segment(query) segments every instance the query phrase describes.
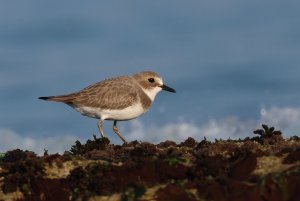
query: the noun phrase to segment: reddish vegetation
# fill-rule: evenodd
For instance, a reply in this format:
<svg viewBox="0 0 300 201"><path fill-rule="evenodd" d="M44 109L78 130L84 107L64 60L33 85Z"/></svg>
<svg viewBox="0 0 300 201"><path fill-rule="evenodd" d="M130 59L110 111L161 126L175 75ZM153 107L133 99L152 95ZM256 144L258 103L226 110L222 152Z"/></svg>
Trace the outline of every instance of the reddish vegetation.
<svg viewBox="0 0 300 201"><path fill-rule="evenodd" d="M12 193L18 191L21 195L14 200L85 200L97 196L111 196L111 200L156 200L160 201L171 200L177 201L216 200L224 201L247 200L251 201L282 200L294 201L299 200L300 172L300 140L297 136L286 140L282 138L281 133L264 125L263 129L254 132L260 136L241 140L218 140L213 143L205 140L198 142L191 138L179 144L171 141L166 141L156 145L134 141L126 145L119 146L110 144L108 139L100 139L95 137L83 144L77 141L70 151L61 155L57 154L49 155L46 151L43 157L36 156L33 152L17 150L7 152L0 160L0 199L4 200ZM113 199L116 194L120 195Z"/></svg>

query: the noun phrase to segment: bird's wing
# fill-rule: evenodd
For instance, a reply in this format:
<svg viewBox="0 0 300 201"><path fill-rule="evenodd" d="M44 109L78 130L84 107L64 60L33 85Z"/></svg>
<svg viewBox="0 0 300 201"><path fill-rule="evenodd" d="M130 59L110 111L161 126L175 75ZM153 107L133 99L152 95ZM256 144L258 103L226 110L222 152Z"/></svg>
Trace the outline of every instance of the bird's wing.
<svg viewBox="0 0 300 201"><path fill-rule="evenodd" d="M134 87L135 82L134 82L133 78L126 76L118 77L102 81L95 84L89 86L78 92L74 97L73 101L72 101L74 105L91 107L105 109L112 109L110 108L119 109L123 109L130 106L136 102L138 98L138 93L141 89Z"/></svg>

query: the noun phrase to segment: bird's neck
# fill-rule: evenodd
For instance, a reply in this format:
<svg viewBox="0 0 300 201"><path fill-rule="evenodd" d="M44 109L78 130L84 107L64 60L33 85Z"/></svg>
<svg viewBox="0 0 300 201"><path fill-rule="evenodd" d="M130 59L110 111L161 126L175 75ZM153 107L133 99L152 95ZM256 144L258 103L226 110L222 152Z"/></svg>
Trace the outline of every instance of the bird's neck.
<svg viewBox="0 0 300 201"><path fill-rule="evenodd" d="M153 102L156 96L162 89L158 87L151 89L146 89L142 88L142 89L147 96L149 97L152 102Z"/></svg>

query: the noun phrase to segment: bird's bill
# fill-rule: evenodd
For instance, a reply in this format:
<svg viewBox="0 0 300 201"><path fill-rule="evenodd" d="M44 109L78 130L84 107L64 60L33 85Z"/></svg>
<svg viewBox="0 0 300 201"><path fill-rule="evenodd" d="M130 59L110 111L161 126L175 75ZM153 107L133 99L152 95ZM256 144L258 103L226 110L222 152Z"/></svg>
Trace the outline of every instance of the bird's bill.
<svg viewBox="0 0 300 201"><path fill-rule="evenodd" d="M176 90L163 84L163 85L159 87L163 88L161 89L167 91L174 93L176 93Z"/></svg>

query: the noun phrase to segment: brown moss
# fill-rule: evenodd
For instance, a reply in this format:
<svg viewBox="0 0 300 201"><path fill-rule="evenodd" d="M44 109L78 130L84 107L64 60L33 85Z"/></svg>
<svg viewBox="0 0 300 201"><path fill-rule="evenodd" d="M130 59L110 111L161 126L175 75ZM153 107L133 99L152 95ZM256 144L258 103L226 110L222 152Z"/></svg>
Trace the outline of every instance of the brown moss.
<svg viewBox="0 0 300 201"><path fill-rule="evenodd" d="M254 138L247 138L243 140L218 140L211 142L205 139L198 143L194 139L190 138L180 144L170 141L166 141L156 145L150 143L134 141L123 145L111 145L106 139L94 138L83 144L78 142L72 147L70 152L66 152L62 155L56 154L50 155L45 151L44 156L38 157L32 152L17 150L8 152L1 157L0 166L0 184L1 188L0 195L16 195L16 199L25 200L67 200L71 198L75 200L104 199L127 200L220 200L228 201L245 200L258 201L273 200L297 200L299 196L298 186L300 185L300 178L299 153L300 141L297 136L284 141L281 135L272 134L272 129L268 127L268 133ZM20 195L24 195L23 199Z"/></svg>
<svg viewBox="0 0 300 201"><path fill-rule="evenodd" d="M196 140L190 137L182 143L180 143L180 146L188 147L192 148L196 147L198 143L197 142Z"/></svg>
<svg viewBox="0 0 300 201"><path fill-rule="evenodd" d="M229 172L229 176L234 179L243 181L248 179L255 168L257 164L257 160L255 155L254 154L250 152L247 152L242 155L244 156L239 157L230 167Z"/></svg>
<svg viewBox="0 0 300 201"><path fill-rule="evenodd" d="M172 146L175 147L177 146L176 142L168 140L167 140L163 142L162 142L157 145L158 148L167 148Z"/></svg>
<svg viewBox="0 0 300 201"><path fill-rule="evenodd" d="M293 151L286 156L283 161L284 164L289 164L294 163L298 161L300 161L300 146L297 150Z"/></svg>
<svg viewBox="0 0 300 201"><path fill-rule="evenodd" d="M170 184L163 188L162 188L157 191L156 200L159 201L164 201L168 200L177 201L196 201L195 195L182 186L174 184Z"/></svg>

